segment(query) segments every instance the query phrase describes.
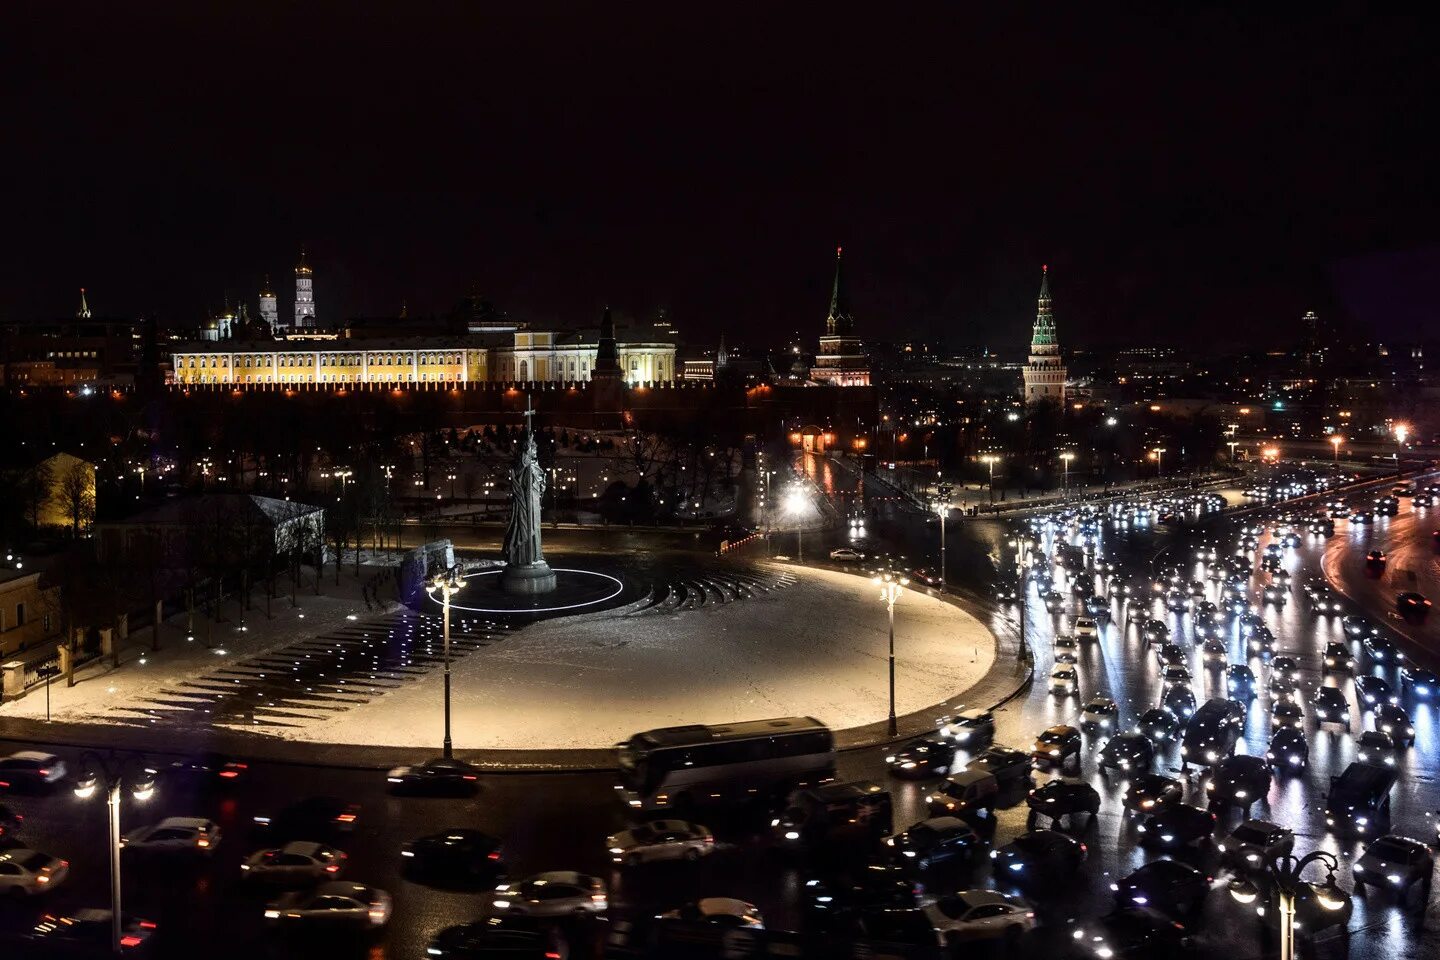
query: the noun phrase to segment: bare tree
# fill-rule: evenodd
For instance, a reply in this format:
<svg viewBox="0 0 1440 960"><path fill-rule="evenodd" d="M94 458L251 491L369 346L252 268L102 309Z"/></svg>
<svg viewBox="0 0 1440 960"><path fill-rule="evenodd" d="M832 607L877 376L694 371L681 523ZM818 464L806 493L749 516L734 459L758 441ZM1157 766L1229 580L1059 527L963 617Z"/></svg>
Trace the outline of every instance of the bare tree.
<svg viewBox="0 0 1440 960"><path fill-rule="evenodd" d="M43 461L33 465L24 473L22 485L29 520L32 528L38 530L40 526L41 512L49 501L54 480L53 471L47 462Z"/></svg>
<svg viewBox="0 0 1440 960"><path fill-rule="evenodd" d="M83 523L87 527L93 519L95 510L95 484L93 470L87 463L74 463L61 476L57 487L54 493L59 505L71 519L72 527L72 536L78 540Z"/></svg>

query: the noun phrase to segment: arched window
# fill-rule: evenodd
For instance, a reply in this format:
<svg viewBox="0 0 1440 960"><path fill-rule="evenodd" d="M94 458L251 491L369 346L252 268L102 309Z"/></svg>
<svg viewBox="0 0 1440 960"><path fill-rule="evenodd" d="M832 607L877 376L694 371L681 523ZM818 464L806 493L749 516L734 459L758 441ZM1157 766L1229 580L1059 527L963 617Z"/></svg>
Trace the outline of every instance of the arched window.
<svg viewBox="0 0 1440 960"><path fill-rule="evenodd" d="M522 359L519 363L519 380L523 382L528 380L528 362Z"/></svg>

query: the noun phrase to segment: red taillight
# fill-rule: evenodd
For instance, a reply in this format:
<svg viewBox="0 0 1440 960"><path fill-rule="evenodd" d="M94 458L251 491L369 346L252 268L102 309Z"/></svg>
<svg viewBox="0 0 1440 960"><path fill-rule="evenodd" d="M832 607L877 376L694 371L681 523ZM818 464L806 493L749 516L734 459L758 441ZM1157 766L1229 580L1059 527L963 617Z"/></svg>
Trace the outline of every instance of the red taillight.
<svg viewBox="0 0 1440 960"><path fill-rule="evenodd" d="M355 813L343 813L336 817L337 822L346 823L351 823L355 821L356 817Z"/></svg>
<svg viewBox="0 0 1440 960"><path fill-rule="evenodd" d="M231 779L238 777L238 772L234 770L222 770L219 774L220 778Z"/></svg>
<svg viewBox="0 0 1440 960"><path fill-rule="evenodd" d="M143 929L156 929L156 923L151 921L145 921L143 920L139 922L139 926Z"/></svg>
<svg viewBox="0 0 1440 960"><path fill-rule="evenodd" d="M48 776L51 770L48 769L37 769L37 775L42 776Z"/></svg>
<svg viewBox="0 0 1440 960"><path fill-rule="evenodd" d="M119 942L122 947L133 947L137 946L142 942L142 938L134 935L126 935L121 938Z"/></svg>
<svg viewBox="0 0 1440 960"><path fill-rule="evenodd" d="M548 960L560 960L561 955L557 952L553 951L547 951L543 956Z"/></svg>
<svg viewBox="0 0 1440 960"><path fill-rule="evenodd" d="M501 859L501 853L498 851L493 851L487 855L488 860L497 861Z"/></svg>
<svg viewBox="0 0 1440 960"><path fill-rule="evenodd" d="M478 777L475 775L463 775L462 779L466 781L477 781Z"/></svg>
<svg viewBox="0 0 1440 960"><path fill-rule="evenodd" d="M339 866L335 864L332 864L325 867L326 872L336 873L340 870Z"/></svg>

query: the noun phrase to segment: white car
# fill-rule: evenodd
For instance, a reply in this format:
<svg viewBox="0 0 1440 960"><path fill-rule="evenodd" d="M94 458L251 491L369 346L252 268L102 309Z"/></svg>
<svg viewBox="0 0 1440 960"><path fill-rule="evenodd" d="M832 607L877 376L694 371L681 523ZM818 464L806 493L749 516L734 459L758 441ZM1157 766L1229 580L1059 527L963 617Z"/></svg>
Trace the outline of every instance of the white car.
<svg viewBox="0 0 1440 960"><path fill-rule="evenodd" d="M171 817L154 824L133 830L123 836L120 843L123 849L143 853L169 854L188 853L211 855L220 842L221 832L217 824L203 818Z"/></svg>
<svg viewBox="0 0 1440 960"><path fill-rule="evenodd" d="M725 897L705 898L659 915L658 919L678 919L690 921L707 922L730 928L764 929L763 919L757 907L742 900Z"/></svg>
<svg viewBox="0 0 1440 960"><path fill-rule="evenodd" d="M1098 637L1098 627L1096 621L1090 617L1080 617L1075 620L1074 625L1075 635L1082 639L1093 639Z"/></svg>
<svg viewBox="0 0 1440 960"><path fill-rule="evenodd" d="M571 871L557 871L538 874L521 881L505 883L497 886L490 906L496 911L539 917L571 916L580 913L602 913L608 908L608 897L605 884L601 879Z"/></svg>
<svg viewBox="0 0 1440 960"><path fill-rule="evenodd" d="M0 853L0 894L21 895L33 895L45 893L60 885L68 877L69 862L25 848L15 848Z"/></svg>
<svg viewBox="0 0 1440 960"><path fill-rule="evenodd" d="M343 852L315 842L296 841L279 848L259 850L248 857L240 866L243 877L250 880L272 883L304 885L338 877L344 868L348 856Z"/></svg>
<svg viewBox="0 0 1440 960"><path fill-rule="evenodd" d="M927 917L934 926L945 934L947 940L973 940L1016 936L1035 927L1035 914L1032 907L1020 898L990 890L972 889L939 898L924 908Z"/></svg>
<svg viewBox="0 0 1440 960"><path fill-rule="evenodd" d="M681 820L656 820L633 827L607 838L607 847L615 863L634 865L658 860L673 859L695 860L715 851L715 838L708 828Z"/></svg>
<svg viewBox="0 0 1440 960"><path fill-rule="evenodd" d="M862 560L864 555L860 551L847 547L841 547L830 550L829 556L831 560L850 562L858 561Z"/></svg>
<svg viewBox="0 0 1440 960"><path fill-rule="evenodd" d="M60 758L42 751L20 751L0 759L0 788L31 787L58 783L67 773L66 765Z"/></svg>
<svg viewBox="0 0 1440 960"><path fill-rule="evenodd" d="M1050 690L1053 694L1065 696L1073 696L1078 694L1078 677L1076 669L1073 665L1062 664L1053 668L1050 678Z"/></svg>
<svg viewBox="0 0 1440 960"><path fill-rule="evenodd" d="M392 903L390 895L385 890L347 881L329 881L307 892L294 892L286 894L269 904L264 913L265 919L274 925L299 929L305 928L328 929L341 925L365 929L379 928L387 923L391 915Z"/></svg>

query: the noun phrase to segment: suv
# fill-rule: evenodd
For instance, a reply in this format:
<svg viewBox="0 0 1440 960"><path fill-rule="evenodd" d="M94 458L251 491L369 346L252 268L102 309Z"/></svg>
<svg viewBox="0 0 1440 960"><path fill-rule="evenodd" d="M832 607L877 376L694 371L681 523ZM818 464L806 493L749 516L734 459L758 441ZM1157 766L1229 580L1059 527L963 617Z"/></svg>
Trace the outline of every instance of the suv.
<svg viewBox="0 0 1440 960"><path fill-rule="evenodd" d="M1212 810L1234 804L1247 811L1255 801L1265 798L1270 788L1273 777L1270 765L1265 758L1245 755L1236 755L1225 758L1213 770L1206 788Z"/></svg>
<svg viewBox="0 0 1440 960"><path fill-rule="evenodd" d="M1233 832L1217 845L1221 866L1239 873L1263 870L1274 858L1291 854L1294 844L1294 831L1270 822L1256 819L1247 819L1237 826Z"/></svg>
<svg viewBox="0 0 1440 960"><path fill-rule="evenodd" d="M1088 784L1081 781L1054 779L1030 792L1027 801L1030 811L1027 817L1027 829L1034 830L1040 816L1048 817L1053 828L1064 817L1070 817L1073 826L1075 814L1086 813L1092 819L1097 815L1101 803L1099 793Z"/></svg>
<svg viewBox="0 0 1440 960"><path fill-rule="evenodd" d="M949 861L974 860L983 850L985 842L965 823L956 817L935 817L916 823L906 831L885 839L884 844L904 863L922 871Z"/></svg>
<svg viewBox="0 0 1440 960"><path fill-rule="evenodd" d="M949 720L942 718L938 725L938 731L941 736L954 741L958 747L973 751L988 746L993 742L995 731L995 718L989 710L973 709L962 712Z"/></svg>
<svg viewBox="0 0 1440 960"><path fill-rule="evenodd" d="M1396 773L1392 768L1352 762L1340 776L1331 777L1331 788L1326 796L1325 817L1327 826L1337 833L1355 833L1374 836L1388 829L1390 818L1390 792L1396 780Z"/></svg>
<svg viewBox="0 0 1440 960"><path fill-rule="evenodd" d="M991 773L997 780L1002 789L1010 784L1029 780L1031 771L1030 756L1026 753L1009 747L993 745L967 763L967 770Z"/></svg>
<svg viewBox="0 0 1440 960"><path fill-rule="evenodd" d="M846 783L832 783L796 791L790 796L787 807L771 824L776 841L786 845L807 848L830 847L851 851L869 848L892 830L892 807L890 794L873 781L859 781ZM708 838L709 832L699 828Z"/></svg>

